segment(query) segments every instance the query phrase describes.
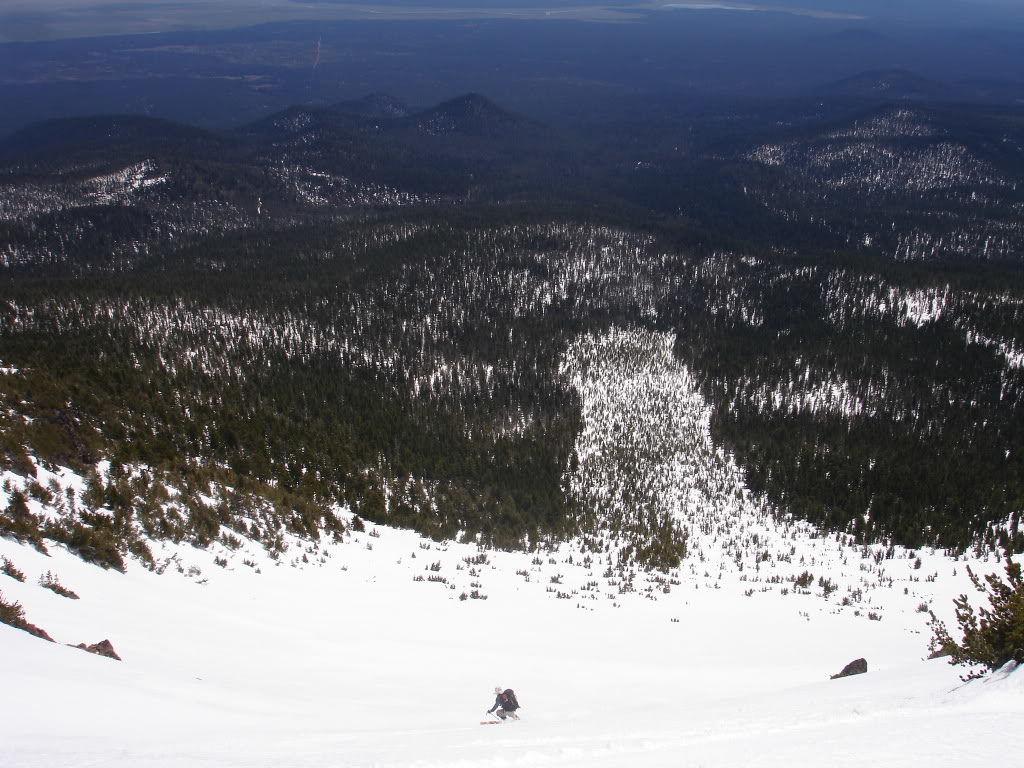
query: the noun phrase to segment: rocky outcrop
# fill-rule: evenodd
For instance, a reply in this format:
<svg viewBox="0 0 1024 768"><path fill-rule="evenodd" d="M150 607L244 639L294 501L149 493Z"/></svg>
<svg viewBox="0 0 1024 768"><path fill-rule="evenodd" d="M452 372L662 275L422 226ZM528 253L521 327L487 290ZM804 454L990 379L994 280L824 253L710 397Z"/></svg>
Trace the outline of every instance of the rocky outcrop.
<svg viewBox="0 0 1024 768"><path fill-rule="evenodd" d="M92 645L87 645L84 643L72 646L99 655L121 661L121 657L115 651L109 639L105 639Z"/></svg>
<svg viewBox="0 0 1024 768"><path fill-rule="evenodd" d="M846 665L840 673L831 676L831 679L835 679L855 675L867 673L867 663L864 657L853 661Z"/></svg>

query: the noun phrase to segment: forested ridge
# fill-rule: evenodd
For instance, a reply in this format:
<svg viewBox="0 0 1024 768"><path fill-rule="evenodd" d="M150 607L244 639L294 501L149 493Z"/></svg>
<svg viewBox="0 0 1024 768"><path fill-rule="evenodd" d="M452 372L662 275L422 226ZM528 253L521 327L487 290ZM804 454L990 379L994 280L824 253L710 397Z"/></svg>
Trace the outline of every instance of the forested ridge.
<svg viewBox="0 0 1024 768"><path fill-rule="evenodd" d="M896 280L843 268L789 267L742 260L722 268L732 270L731 286L746 317L711 314L699 295L679 306L677 353L699 370L710 402L716 403L712 429L736 453L750 484L799 517L866 537L891 536L910 546L937 545L963 549L997 523L1000 538L1017 531L1022 497L1022 326L1024 307L1019 290L976 291L929 272L906 271ZM699 294L708 288L699 281L686 292Z"/></svg>
<svg viewBox="0 0 1024 768"><path fill-rule="evenodd" d="M600 547L611 530L625 559L666 569L686 551L685 536L657 511L638 462L620 498L642 500L649 511L593 508L599 489L573 486L583 417L579 391L564 363L577 339L632 328L674 334L674 353L712 408L711 437L736 460L749 488L777 511L859 539L962 550L973 545L1024 547L1019 518L1024 505L1024 291L1013 245L985 268L966 268L959 257L896 264L868 246L836 248L835 232L804 233L812 248L785 237L787 222L757 244L752 220L732 232L717 229L732 197L717 198L714 216L667 217L612 173L605 188L552 204L544 200L587 180L543 181L529 149L553 140L548 133L475 97L394 125L386 140L409 143L389 167L346 168L332 148L350 119L328 114L328 143L302 112L264 124L255 155L247 137L217 159L200 148L187 163L165 137L152 161L133 154L117 169L116 152L106 144L81 171L34 164L20 145L6 174L0 312L0 433L4 469L29 479L36 461L88 476L88 492L77 496L29 482L24 493L12 487L0 523L9 535L66 542L86 557L117 567L129 553L146 560L146 537L206 543L232 530L279 549L283 530L306 536L340 530L339 504L370 520L416 529L436 538L474 536L499 547L520 547L580 536ZM430 190L398 172L409 157L424 157L439 131L456 184ZM30 512L25 492L58 512L49 518ZM914 133L919 123L889 116L881 125ZM353 142L376 141L361 122ZM758 172L758 158L726 161Z"/></svg>

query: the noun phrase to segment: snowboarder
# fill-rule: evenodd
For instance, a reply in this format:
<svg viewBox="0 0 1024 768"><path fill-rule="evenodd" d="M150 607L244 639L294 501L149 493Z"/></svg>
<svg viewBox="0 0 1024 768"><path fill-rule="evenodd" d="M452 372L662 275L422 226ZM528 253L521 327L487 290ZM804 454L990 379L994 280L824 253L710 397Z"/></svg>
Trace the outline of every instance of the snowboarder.
<svg viewBox="0 0 1024 768"><path fill-rule="evenodd" d="M496 697L495 703L492 708L488 710L488 714L495 714L499 719L504 720L509 717L518 721L519 718L515 711L519 708L519 704L512 689L503 689L498 685L494 690Z"/></svg>

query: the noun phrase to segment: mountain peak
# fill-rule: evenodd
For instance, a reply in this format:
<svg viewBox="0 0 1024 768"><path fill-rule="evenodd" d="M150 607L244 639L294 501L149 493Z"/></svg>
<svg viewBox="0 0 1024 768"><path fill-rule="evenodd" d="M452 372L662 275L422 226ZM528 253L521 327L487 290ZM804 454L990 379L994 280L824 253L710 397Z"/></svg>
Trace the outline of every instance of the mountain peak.
<svg viewBox="0 0 1024 768"><path fill-rule="evenodd" d="M415 123L418 131L429 135L454 135L488 137L504 136L526 124L526 120L504 109L486 97L478 93L472 92L451 99L414 116Z"/></svg>

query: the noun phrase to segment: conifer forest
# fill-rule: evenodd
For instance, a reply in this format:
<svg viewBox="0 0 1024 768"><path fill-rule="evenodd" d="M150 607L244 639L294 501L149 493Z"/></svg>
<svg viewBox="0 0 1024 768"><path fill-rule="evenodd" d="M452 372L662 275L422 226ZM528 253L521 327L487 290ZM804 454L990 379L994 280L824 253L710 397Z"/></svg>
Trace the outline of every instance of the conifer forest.
<svg viewBox="0 0 1024 768"><path fill-rule="evenodd" d="M128 557L151 563L147 539L208 544L229 529L279 550L283 534L340 533L339 505L367 520L516 550L576 537L626 563L667 571L688 556L688 530L711 523L689 492L727 507L756 497L767 515L809 523L861 543L1024 550L1024 128L1017 111L855 103L823 107L794 127L781 127L769 110L723 132L719 116L691 122L685 145L622 141L634 128L611 122L582 136L507 110L472 93L418 112L379 96L331 107L291 108L233 130L215 131L144 117L64 118L17 131L0 144L0 459L4 469L29 476L34 462L87 476L85 491L34 482L16 490L0 516L2 533L38 543L61 541L88 560L120 569ZM694 455L719 454L727 468L711 472ZM59 511L48 518L29 511L29 496Z"/></svg>

